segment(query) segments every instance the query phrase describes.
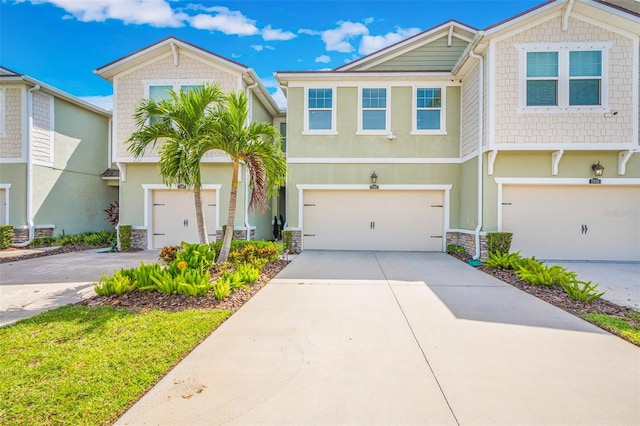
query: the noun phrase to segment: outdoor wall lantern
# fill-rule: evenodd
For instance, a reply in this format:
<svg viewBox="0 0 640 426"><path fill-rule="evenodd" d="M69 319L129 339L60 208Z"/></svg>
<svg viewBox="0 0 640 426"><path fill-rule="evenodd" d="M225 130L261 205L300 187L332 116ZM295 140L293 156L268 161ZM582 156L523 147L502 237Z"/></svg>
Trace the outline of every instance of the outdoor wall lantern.
<svg viewBox="0 0 640 426"><path fill-rule="evenodd" d="M379 187L377 184L377 175L374 170L370 177L371 181L370 189L379 189Z"/></svg>
<svg viewBox="0 0 640 426"><path fill-rule="evenodd" d="M604 166L601 165L599 161L598 160L597 164L592 164L592 166L591 167L594 173L595 177L602 177L603 175L604 170Z"/></svg>

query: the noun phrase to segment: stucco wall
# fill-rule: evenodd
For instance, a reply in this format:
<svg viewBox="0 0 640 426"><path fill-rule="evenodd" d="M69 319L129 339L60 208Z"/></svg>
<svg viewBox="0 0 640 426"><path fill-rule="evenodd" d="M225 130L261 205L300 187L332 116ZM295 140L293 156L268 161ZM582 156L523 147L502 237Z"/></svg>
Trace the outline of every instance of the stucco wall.
<svg viewBox="0 0 640 426"><path fill-rule="evenodd" d="M108 118L84 109L60 99L54 99L55 130L54 135L54 167L34 166L33 195L34 225L55 225L55 233L75 233L111 229L111 225L106 220L103 210L110 202L118 200L118 187L109 187L101 176L108 164Z"/></svg>
<svg viewBox="0 0 640 426"><path fill-rule="evenodd" d="M23 154L22 140L23 130L23 115L26 111L23 111L23 89L18 87L1 87L4 91L4 96L5 106L4 110L5 116L4 135L0 137L0 158L17 159L21 158Z"/></svg>
<svg viewBox="0 0 640 426"><path fill-rule="evenodd" d="M459 158L460 122L460 88L456 86L446 87L446 135L411 135L413 108L413 90L411 86L393 86L390 92L391 121L390 128L396 138L390 141L386 134L370 135L358 135L358 103L359 89L355 87L338 87L337 92L336 128L338 135L303 135L304 117L304 88L297 87L288 89L288 137L287 141L289 157L343 157L356 158L367 157L390 158ZM435 87L434 82L419 83L420 87ZM361 87L377 87L384 83L372 83Z"/></svg>
<svg viewBox="0 0 640 426"><path fill-rule="evenodd" d="M632 97L628 94L631 88L633 49L632 40L597 26L592 25L574 18L570 18L567 32L561 30L561 18L557 17L499 42L495 46L495 102L494 143L583 143L587 142L608 143L632 143L632 130L633 112ZM608 41L613 43L609 58L609 103L612 110L618 111L618 115L612 118L606 118L602 112L596 113L581 112L567 113L519 113L519 82L524 76L519 75L519 56L515 43L556 43L573 42L586 43L591 41L596 42Z"/></svg>

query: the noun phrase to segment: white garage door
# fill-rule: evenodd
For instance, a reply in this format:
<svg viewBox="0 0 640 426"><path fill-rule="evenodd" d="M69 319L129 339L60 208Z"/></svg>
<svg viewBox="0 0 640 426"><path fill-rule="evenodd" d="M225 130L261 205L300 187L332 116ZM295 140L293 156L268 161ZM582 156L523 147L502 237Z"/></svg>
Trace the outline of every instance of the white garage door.
<svg viewBox="0 0 640 426"><path fill-rule="evenodd" d="M640 187L606 186L555 186L505 185L503 189L502 212L502 230L513 233L512 251L521 250L523 255L546 259L579 260L640 260Z"/></svg>
<svg viewBox="0 0 640 426"><path fill-rule="evenodd" d="M160 248L170 245L178 245L183 241L191 243L199 242L193 191L173 189L171 190L153 190L152 195L152 230L153 234L152 243L153 248ZM216 217L217 211L215 190L202 190L204 213L207 231L210 241L214 239L216 231Z"/></svg>
<svg viewBox="0 0 640 426"><path fill-rule="evenodd" d="M310 190L304 191L303 210L303 249L370 250L443 251L444 197L443 191L331 190Z"/></svg>

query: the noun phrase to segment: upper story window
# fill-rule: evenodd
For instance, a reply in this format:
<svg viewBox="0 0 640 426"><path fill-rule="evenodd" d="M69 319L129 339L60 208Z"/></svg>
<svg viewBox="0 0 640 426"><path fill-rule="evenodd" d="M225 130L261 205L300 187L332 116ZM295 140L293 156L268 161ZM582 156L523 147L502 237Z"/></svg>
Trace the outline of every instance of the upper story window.
<svg viewBox="0 0 640 426"><path fill-rule="evenodd" d="M422 134L446 134L445 123L444 106L445 102L444 89L440 87L417 87L414 91L413 133Z"/></svg>
<svg viewBox="0 0 640 426"><path fill-rule="evenodd" d="M521 112L602 112L608 108L608 85L607 76L609 43L593 44L592 43L563 45L555 44L547 46L533 45L517 45L521 52L520 60L521 74L525 77L521 81L520 98Z"/></svg>
<svg viewBox="0 0 640 426"><path fill-rule="evenodd" d="M360 106L360 131L367 133L374 133L387 132L389 125L389 121L387 92L387 88L363 88L361 91Z"/></svg>
<svg viewBox="0 0 640 426"><path fill-rule="evenodd" d="M335 131L335 108L334 89L330 88L307 88L305 104L306 108L306 123L305 130L309 132L320 133L327 133Z"/></svg>
<svg viewBox="0 0 640 426"><path fill-rule="evenodd" d="M195 84L191 81L179 82L170 82L147 82L147 98L157 102L171 97L171 92L188 91L195 89L202 86L201 84ZM151 117L150 122L153 123L157 122L157 117Z"/></svg>

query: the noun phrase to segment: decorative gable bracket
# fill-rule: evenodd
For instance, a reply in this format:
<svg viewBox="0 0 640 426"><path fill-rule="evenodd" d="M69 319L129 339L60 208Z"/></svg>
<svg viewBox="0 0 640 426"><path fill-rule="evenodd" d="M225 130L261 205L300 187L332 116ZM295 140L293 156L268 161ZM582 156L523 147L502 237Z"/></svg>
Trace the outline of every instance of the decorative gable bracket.
<svg viewBox="0 0 640 426"><path fill-rule="evenodd" d="M624 175L626 172L626 164L629 159L631 156L635 151L633 150L629 150L627 151L622 151L618 153L618 175Z"/></svg>

